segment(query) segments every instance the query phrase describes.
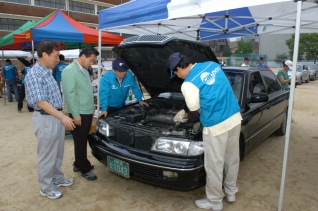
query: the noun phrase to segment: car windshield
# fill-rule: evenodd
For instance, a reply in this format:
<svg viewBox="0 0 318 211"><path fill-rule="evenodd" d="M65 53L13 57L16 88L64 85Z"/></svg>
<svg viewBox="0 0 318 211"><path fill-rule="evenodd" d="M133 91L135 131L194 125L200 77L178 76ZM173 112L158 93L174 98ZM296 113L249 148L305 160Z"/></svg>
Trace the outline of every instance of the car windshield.
<svg viewBox="0 0 318 211"><path fill-rule="evenodd" d="M237 98L238 102L240 102L242 90L243 82L243 75L242 73L234 72L225 72L232 88L235 96Z"/></svg>

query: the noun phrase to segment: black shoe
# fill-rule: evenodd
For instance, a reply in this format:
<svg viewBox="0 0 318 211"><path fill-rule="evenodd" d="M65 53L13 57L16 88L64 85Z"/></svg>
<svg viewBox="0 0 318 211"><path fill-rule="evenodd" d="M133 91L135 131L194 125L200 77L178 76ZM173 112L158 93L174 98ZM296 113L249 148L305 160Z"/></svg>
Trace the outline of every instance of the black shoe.
<svg viewBox="0 0 318 211"><path fill-rule="evenodd" d="M0 98L3 98L1 95Z"/></svg>
<svg viewBox="0 0 318 211"><path fill-rule="evenodd" d="M73 166L73 172L80 172L81 170L81 169L75 166ZM91 170L95 169L94 168L94 165L91 165Z"/></svg>
<svg viewBox="0 0 318 211"><path fill-rule="evenodd" d="M96 180L97 178L95 174L91 171L88 172L84 174L82 172L81 176L90 181L92 180Z"/></svg>

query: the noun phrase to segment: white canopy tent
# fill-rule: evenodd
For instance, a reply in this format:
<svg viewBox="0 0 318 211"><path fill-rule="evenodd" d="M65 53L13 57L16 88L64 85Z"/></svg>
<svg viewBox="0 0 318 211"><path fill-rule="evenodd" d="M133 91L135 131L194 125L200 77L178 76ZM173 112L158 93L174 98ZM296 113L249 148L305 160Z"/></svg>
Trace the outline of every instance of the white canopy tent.
<svg viewBox="0 0 318 211"><path fill-rule="evenodd" d="M199 0L136 0L121 5L104 10L99 12L99 30L121 33L135 34L139 35L143 34L154 35L169 35L184 39L204 41L246 36L246 35L275 34L288 33L295 34L294 52L293 59L293 66L296 67L298 55L299 39L299 33L317 33L318 29L318 0L264 0L260 1L250 0L241 1L233 0ZM285 143L278 210L282 211L282 205L287 161L292 113L294 99L296 68L293 68L289 103L287 127L285 138ZM101 50L101 46L99 41L99 50ZM100 56L99 58L99 67L100 65Z"/></svg>
<svg viewBox="0 0 318 211"><path fill-rule="evenodd" d="M28 58L32 55L30 54L32 53L18 50L3 50L3 52L2 57L6 58L11 57L23 57Z"/></svg>
<svg viewBox="0 0 318 211"><path fill-rule="evenodd" d="M80 49L75 49L71 50L60 50L60 54L63 54L66 60L67 59L74 59L78 58L80 53ZM34 58L38 58L38 56L36 52L34 54ZM30 59L33 58L31 53L29 57Z"/></svg>

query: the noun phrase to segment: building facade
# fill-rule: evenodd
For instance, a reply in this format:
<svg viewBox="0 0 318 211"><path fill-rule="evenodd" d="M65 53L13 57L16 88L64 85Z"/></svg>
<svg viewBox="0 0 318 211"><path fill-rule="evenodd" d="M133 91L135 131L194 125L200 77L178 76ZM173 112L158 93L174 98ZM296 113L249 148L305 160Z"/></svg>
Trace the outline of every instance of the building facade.
<svg viewBox="0 0 318 211"><path fill-rule="evenodd" d="M8 34L22 26L22 25L28 21L36 21L55 11L56 9L60 9L73 19L87 26L98 29L98 11L105 9L121 4L129 2L129 0L0 0L0 38ZM108 48L102 48L101 57L103 60L112 59L117 56ZM132 35L125 35L124 33L123 38L128 37ZM62 29L56 29L59 30L64 30Z"/></svg>

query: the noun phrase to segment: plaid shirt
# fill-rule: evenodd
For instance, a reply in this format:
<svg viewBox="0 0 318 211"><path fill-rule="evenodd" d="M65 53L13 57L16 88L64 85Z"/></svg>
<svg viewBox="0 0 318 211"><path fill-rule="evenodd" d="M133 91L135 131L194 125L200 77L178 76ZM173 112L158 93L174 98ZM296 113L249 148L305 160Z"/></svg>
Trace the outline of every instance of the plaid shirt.
<svg viewBox="0 0 318 211"><path fill-rule="evenodd" d="M40 110L41 108L37 106L36 102L42 101L46 101L54 107L57 108L62 108L62 100L60 92L57 83L52 74L52 69L47 69L37 62L28 73L25 78L25 83L26 99L29 105L36 110Z"/></svg>

